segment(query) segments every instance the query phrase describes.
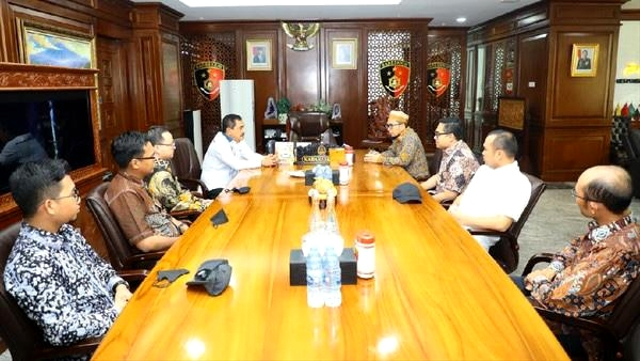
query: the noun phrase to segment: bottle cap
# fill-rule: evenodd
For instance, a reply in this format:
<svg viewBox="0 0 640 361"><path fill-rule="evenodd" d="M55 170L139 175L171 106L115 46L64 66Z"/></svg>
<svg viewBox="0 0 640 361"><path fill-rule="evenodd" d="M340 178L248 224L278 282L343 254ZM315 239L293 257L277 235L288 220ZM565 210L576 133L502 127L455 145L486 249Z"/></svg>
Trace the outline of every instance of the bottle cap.
<svg viewBox="0 0 640 361"><path fill-rule="evenodd" d="M369 231L367 230L363 230L365 231L360 231L356 236L356 238L357 242L365 244L371 244L375 242L375 238L373 234Z"/></svg>

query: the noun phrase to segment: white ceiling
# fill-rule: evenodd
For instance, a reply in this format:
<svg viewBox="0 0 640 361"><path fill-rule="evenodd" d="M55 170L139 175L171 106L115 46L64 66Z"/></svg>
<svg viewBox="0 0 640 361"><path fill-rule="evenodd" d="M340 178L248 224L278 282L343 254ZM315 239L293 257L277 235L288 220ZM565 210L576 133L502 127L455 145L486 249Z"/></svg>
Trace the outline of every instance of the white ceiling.
<svg viewBox="0 0 640 361"><path fill-rule="evenodd" d="M295 21L348 19L403 18L433 18L429 26L455 26L470 27L508 12L539 1L540 0L404 0L398 5L358 6L289 6L267 7L209 7L189 8L178 0L161 0L162 3L184 14L182 21L217 21L240 20L276 20ZM454 20L459 17L467 17L467 23L459 24ZM233 0L210 0L216 2L233 3ZM150 0L132 0L137 3L148 2ZM302 3L306 0L298 0Z"/></svg>

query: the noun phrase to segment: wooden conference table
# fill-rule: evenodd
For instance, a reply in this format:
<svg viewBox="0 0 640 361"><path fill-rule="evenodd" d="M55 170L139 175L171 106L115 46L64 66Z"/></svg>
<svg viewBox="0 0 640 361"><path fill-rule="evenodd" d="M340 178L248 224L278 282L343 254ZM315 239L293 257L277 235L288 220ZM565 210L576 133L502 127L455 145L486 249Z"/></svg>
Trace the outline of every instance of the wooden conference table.
<svg viewBox="0 0 640 361"><path fill-rule="evenodd" d="M358 230L370 229L376 237L376 277L370 280L358 280L358 285L342 285L343 300L341 307L312 309L307 306L305 286L289 286L289 251L300 246L301 238L308 230L309 205L304 180L290 177L285 168L255 170L253 178L237 177L238 185L247 184L253 188L247 195L225 193L192 225L190 229L165 255L138 289L95 353L93 360L472 360L569 360L543 321L493 260L443 209L423 192L424 204L400 204L392 199L392 188L405 181L414 182L402 168L363 163L359 152L352 182L347 187L339 187L337 211L341 232L349 248ZM227 258L234 269L229 287L219 297L211 297L202 289L189 289L185 286L202 262L213 258ZM151 287L158 270L184 268L191 271L166 288ZM211 227L209 218L223 207L230 221L216 228Z"/></svg>

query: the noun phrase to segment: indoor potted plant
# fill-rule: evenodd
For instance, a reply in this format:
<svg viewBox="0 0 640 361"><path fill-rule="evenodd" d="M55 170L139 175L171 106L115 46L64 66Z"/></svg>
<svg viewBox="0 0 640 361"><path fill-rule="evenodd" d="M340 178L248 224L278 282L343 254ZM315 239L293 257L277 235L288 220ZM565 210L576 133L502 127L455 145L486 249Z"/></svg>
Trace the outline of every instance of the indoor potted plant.
<svg viewBox="0 0 640 361"><path fill-rule="evenodd" d="M278 101L276 105L278 114L279 123L281 124L285 124L287 120L288 115L291 105L290 101L287 97L283 97L278 100Z"/></svg>

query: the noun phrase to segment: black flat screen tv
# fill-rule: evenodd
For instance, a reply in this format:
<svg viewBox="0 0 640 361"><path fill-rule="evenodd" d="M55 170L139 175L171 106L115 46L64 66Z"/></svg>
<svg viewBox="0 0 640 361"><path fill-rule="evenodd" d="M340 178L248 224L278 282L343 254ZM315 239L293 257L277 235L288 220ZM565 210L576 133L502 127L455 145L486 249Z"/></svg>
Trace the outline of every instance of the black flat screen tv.
<svg viewBox="0 0 640 361"><path fill-rule="evenodd" d="M19 91L0 91L0 195L9 191L8 180L11 173L22 163L47 157L54 159L63 159L68 162L72 170L82 168L96 163L92 125L90 95L89 90L23 90Z"/></svg>

